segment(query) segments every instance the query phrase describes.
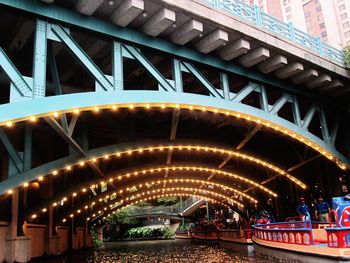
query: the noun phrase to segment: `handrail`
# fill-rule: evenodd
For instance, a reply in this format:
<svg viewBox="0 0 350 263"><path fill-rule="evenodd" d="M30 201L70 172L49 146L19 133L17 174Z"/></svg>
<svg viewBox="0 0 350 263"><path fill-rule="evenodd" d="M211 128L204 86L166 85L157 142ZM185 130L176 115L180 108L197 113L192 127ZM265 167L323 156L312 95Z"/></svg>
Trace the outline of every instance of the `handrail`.
<svg viewBox="0 0 350 263"><path fill-rule="evenodd" d="M333 209L332 208L329 212L328 216L328 220L331 227L332 228L333 228L333 224L332 215L333 214L335 218L335 221L337 228L341 228L340 222L339 221L338 216L335 210Z"/></svg>
<svg viewBox="0 0 350 263"><path fill-rule="evenodd" d="M287 222L288 222L294 219L299 219L300 222L302 218L301 216L294 216L292 217L288 217L284 220Z"/></svg>
<svg viewBox="0 0 350 263"><path fill-rule="evenodd" d="M336 61L344 65L344 56L341 50L333 47L326 43L321 41L320 37L312 36L305 32L294 27L292 22L286 23L260 10L256 5L252 6L239 0L201 0L210 4L216 8L224 10L232 14L252 23L256 26L267 30L273 33L288 39L293 42L297 43L323 56Z"/></svg>

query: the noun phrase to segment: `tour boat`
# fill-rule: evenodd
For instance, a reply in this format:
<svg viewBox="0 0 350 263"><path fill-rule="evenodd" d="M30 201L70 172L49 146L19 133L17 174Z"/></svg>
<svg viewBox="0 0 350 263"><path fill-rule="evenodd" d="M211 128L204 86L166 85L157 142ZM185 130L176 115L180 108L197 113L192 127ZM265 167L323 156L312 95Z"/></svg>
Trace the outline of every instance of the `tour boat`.
<svg viewBox="0 0 350 263"><path fill-rule="evenodd" d="M193 231L192 236L193 239L202 240L211 241L215 241L219 240L218 237L217 231L214 229L197 229Z"/></svg>
<svg viewBox="0 0 350 263"><path fill-rule="evenodd" d="M213 241L216 240L232 242L244 244L248 244L246 245L252 244L252 240L251 238L253 231L254 230L248 229L244 230L234 229L222 229L218 228L212 229L208 228L210 229L195 229L192 233L192 235L191 235L193 239L202 240L209 240ZM180 236L180 234L178 238L183 238L184 235Z"/></svg>
<svg viewBox="0 0 350 263"><path fill-rule="evenodd" d="M249 229L242 230L234 229L235 230L227 229L218 229L217 232L219 240L225 241L238 243L250 245L251 244L253 244L251 237L253 232L253 230Z"/></svg>
<svg viewBox="0 0 350 263"><path fill-rule="evenodd" d="M337 215L334 211L330 211L335 215L336 223L324 223L309 221L291 221L253 225L254 233L252 238L254 245L255 253L261 257L267 259L278 259L284 262L306 262L310 263L315 262L350 262L350 227L343 227L338 219Z"/></svg>
<svg viewBox="0 0 350 263"><path fill-rule="evenodd" d="M192 235L190 231L188 230L176 230L175 234L175 238L180 239L191 239L192 237Z"/></svg>

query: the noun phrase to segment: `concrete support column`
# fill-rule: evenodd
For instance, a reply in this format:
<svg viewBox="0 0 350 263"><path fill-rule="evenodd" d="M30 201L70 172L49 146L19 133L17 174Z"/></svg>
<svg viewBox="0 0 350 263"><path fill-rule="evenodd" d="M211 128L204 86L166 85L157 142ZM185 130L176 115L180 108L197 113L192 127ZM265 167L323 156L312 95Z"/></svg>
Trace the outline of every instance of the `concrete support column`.
<svg viewBox="0 0 350 263"><path fill-rule="evenodd" d="M8 227L8 223L6 222L0 222L0 262L4 262L5 261L6 245L6 238Z"/></svg>
<svg viewBox="0 0 350 263"><path fill-rule="evenodd" d="M54 235L54 212L54 208L51 204L48 211L49 219L49 220L47 228L47 241L46 254L51 255L57 255L61 254L60 242L60 238L58 235Z"/></svg>
<svg viewBox="0 0 350 263"><path fill-rule="evenodd" d="M6 255L5 258L6 262L27 262L31 259L30 242L30 238L23 236L17 236L18 228L18 215L19 193L19 189L14 189L12 196L12 220L8 227L7 231L6 242L6 247L5 251Z"/></svg>

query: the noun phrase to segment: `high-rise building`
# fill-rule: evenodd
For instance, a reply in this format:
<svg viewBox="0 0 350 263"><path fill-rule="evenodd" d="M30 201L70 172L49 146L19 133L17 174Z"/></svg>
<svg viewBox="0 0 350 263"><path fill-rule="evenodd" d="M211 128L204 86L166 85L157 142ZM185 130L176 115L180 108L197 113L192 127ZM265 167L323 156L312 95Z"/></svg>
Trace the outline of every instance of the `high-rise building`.
<svg viewBox="0 0 350 263"><path fill-rule="evenodd" d="M263 11L277 18L286 22L292 22L295 27L310 34L311 35L320 37L322 41L327 42L331 45L340 48L350 44L350 0L245 0L243 1L252 5L256 5Z"/></svg>

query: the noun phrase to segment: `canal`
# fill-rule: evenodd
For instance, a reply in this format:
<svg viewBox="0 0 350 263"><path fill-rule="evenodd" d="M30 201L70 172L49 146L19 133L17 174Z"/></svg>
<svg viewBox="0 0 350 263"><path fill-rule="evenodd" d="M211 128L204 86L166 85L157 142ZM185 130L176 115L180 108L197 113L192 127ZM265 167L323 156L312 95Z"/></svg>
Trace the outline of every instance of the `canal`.
<svg viewBox="0 0 350 263"><path fill-rule="evenodd" d="M248 247L244 245L240 245L231 243L214 243L210 244L179 240L164 240L160 241L141 241L123 242L107 243L102 247L98 249L82 251L77 252L72 255L66 255L55 258L38 261L36 262L63 263L69 262L74 263L82 262L95 263L122 263L137 262L143 263L150 262L154 263L158 262L177 263L207 263L232 262L236 263L253 262L269 262L256 258L252 250L253 246Z"/></svg>

